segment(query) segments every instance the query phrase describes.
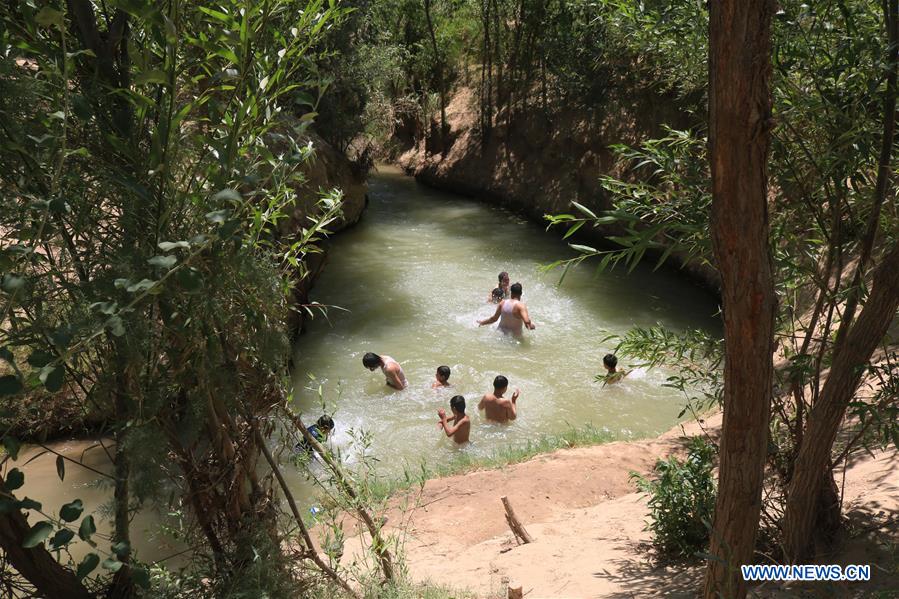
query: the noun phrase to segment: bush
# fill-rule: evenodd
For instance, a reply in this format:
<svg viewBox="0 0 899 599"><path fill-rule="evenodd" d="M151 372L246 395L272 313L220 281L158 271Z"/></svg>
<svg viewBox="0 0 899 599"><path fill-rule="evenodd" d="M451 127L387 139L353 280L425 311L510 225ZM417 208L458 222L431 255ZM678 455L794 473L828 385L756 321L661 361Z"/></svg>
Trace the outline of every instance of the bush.
<svg viewBox="0 0 899 599"><path fill-rule="evenodd" d="M655 477L648 479L636 473L631 473L631 479L635 481L639 490L649 495L650 521L647 528L653 533L653 544L665 555L681 557L694 555L707 549L710 522L713 514L716 495L716 488L712 473L715 450L713 445L701 437L694 437L690 440L686 461L673 456L657 462L654 469Z"/></svg>

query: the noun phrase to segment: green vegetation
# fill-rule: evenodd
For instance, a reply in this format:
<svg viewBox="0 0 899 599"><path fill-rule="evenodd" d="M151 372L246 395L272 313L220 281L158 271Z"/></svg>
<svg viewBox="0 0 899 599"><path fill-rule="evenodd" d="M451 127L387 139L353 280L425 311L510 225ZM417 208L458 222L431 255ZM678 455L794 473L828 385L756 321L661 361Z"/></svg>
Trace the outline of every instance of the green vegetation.
<svg viewBox="0 0 899 599"><path fill-rule="evenodd" d="M706 596L746 594L732 566L752 559L760 519L785 562L806 559L817 541L830 542L842 525L841 498L833 473L858 453L899 443L899 352L889 330L899 305L899 215L895 189L899 11L897 0L782 0L776 13L771 2L676 0L421 0L168 0L23 0L0 8L0 440L0 527L4 558L0 586L14 594L74 597L417 596L444 592L408 586L404 579L401 540L383 535L374 509L388 493L430 476L520 461L552 449L609 440L601 431L585 429L516 446L479 461L464 454L446 468L379 483L370 464L350 473L328 453L320 489L328 494L331 538L319 551L278 464L300 434L320 449L290 409L288 320L310 272L309 259L341 220L341 190L309 190L306 177L321 138L353 158L364 173L378 150L386 155L420 142L436 161L455 143L446 112L455 91L469 90L481 148L512 143L513 122L550 130L573 114L598 129L615 121L637 93L667 105L680 123L655 123L659 137L608 147L617 162L601 180L603 194L548 220L571 240L575 256L548 266L563 269L593 259L598 268L633 267L645 258L716 270L721 286L726 341L652 328L623 335L617 350L651 365L675 366L679 373L668 380L695 413L717 403L726 410L719 490ZM75 495L46 506L24 496L23 441L87 432L110 440L111 535L97 533L97 519ZM664 461L657 481L640 482L652 496L656 539L664 549L689 554L701 546L711 502L710 449L696 446L687 462ZM130 545L133 514L152 507L184 514L184 541L192 550L188 567L178 573L138 561ZM367 527L365 560L346 568L335 518L349 510ZM579 238L591 229L617 246L597 249ZM62 482L68 463L60 457L56 469Z"/></svg>
<svg viewBox="0 0 899 599"><path fill-rule="evenodd" d="M706 550L715 502L715 484L712 472L714 465L715 447L703 437L693 437L688 446L686 458L682 460L675 456L657 462L651 479L635 473L630 474L638 488L649 496L648 502L651 520L647 525L653 535L653 544L664 554L677 557L693 557Z"/></svg>

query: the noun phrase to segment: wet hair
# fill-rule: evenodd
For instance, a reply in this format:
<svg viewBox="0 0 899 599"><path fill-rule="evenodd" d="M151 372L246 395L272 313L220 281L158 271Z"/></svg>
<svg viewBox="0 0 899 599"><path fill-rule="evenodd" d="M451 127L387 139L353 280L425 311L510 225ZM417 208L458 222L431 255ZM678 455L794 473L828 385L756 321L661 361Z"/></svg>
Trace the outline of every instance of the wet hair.
<svg viewBox="0 0 899 599"><path fill-rule="evenodd" d="M333 430L335 425L333 420L330 416L326 415L322 415L317 422L318 428L329 431Z"/></svg>
<svg viewBox="0 0 899 599"><path fill-rule="evenodd" d="M381 357L375 353L369 352L364 355L362 360L365 367L368 368L373 368L381 365Z"/></svg>
<svg viewBox="0 0 899 599"><path fill-rule="evenodd" d="M610 353L611 354L606 354L603 358L603 364L608 368L613 369L617 366L618 360L615 355Z"/></svg>
<svg viewBox="0 0 899 599"><path fill-rule="evenodd" d="M501 287L502 284L504 279L508 279L510 277L509 276L508 272L504 271L502 271L498 276L498 282Z"/></svg>
<svg viewBox="0 0 899 599"><path fill-rule="evenodd" d="M504 375L499 375L495 377L493 384L495 390L500 389L508 387L508 380Z"/></svg>
<svg viewBox="0 0 899 599"><path fill-rule="evenodd" d="M522 292L522 285L518 282L515 283L510 286L510 294L513 296L521 296Z"/></svg>
<svg viewBox="0 0 899 599"><path fill-rule="evenodd" d="M497 287L492 290L492 298L501 300L503 299L505 294L504 290L500 287Z"/></svg>
<svg viewBox="0 0 899 599"><path fill-rule="evenodd" d="M465 413L465 401L464 397L460 395L456 395L450 399L450 405L451 409L463 414Z"/></svg>
<svg viewBox="0 0 899 599"><path fill-rule="evenodd" d="M437 373L441 375L446 381L450 377L451 371L449 367L444 365L437 367Z"/></svg>

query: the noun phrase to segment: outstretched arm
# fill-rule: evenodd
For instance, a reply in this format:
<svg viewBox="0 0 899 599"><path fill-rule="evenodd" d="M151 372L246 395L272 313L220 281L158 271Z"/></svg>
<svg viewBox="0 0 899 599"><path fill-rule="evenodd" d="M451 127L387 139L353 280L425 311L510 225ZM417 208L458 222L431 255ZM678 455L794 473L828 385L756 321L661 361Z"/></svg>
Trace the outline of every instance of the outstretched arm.
<svg viewBox="0 0 899 599"><path fill-rule="evenodd" d="M494 323L498 320L501 313L501 308L504 302L500 302L497 306L496 310L493 316L487 319L481 320L478 321L479 326L482 326Z"/></svg>
<svg viewBox="0 0 899 599"><path fill-rule="evenodd" d="M504 400L504 406L506 409L509 420L515 420L517 417L517 409L515 401L508 400ZM517 395L515 397L517 400Z"/></svg>

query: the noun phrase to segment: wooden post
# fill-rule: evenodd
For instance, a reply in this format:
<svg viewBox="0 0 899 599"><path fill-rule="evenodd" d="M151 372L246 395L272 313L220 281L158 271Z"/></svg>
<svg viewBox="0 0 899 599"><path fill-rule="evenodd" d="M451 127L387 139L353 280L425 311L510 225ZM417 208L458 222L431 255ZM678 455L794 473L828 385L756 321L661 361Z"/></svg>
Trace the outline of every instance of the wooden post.
<svg viewBox="0 0 899 599"><path fill-rule="evenodd" d="M523 599L523 588L521 584L517 582L513 582L508 585L507 599Z"/></svg>
<svg viewBox="0 0 899 599"><path fill-rule="evenodd" d="M506 520L515 537L525 544L533 542L533 539L520 522L516 516L507 496L502 496L501 499L505 509Z"/></svg>

